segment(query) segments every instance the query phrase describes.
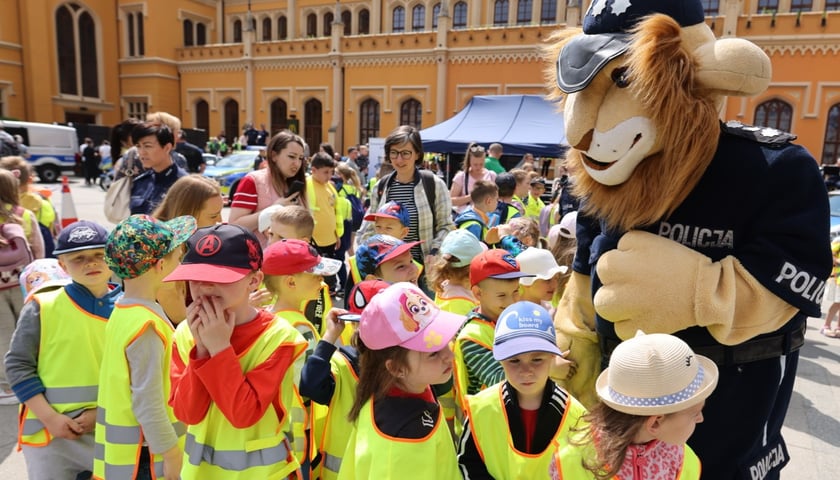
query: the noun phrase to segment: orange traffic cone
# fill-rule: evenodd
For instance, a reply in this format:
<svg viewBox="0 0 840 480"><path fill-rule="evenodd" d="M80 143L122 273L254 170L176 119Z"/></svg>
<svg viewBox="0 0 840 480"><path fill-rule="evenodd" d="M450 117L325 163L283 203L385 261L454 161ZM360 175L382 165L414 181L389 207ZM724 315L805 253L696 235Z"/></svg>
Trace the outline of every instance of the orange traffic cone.
<svg viewBox="0 0 840 480"><path fill-rule="evenodd" d="M61 224L62 228L66 227L70 224L78 221L75 207L69 185L69 180L67 176L63 176L62 181Z"/></svg>

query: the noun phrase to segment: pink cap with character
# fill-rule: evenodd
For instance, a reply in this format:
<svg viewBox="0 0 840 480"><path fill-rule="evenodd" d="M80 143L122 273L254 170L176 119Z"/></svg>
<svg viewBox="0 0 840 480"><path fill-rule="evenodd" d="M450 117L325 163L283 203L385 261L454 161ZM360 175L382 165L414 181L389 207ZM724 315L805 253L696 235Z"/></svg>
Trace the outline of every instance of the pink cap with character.
<svg viewBox="0 0 840 480"><path fill-rule="evenodd" d="M448 344L455 336L465 320L464 316L443 311L415 285L404 281L390 286L373 297L362 313L359 329L361 339L367 347L373 350L380 350L395 346L399 346L411 350L423 352L435 352L447 348Z"/></svg>

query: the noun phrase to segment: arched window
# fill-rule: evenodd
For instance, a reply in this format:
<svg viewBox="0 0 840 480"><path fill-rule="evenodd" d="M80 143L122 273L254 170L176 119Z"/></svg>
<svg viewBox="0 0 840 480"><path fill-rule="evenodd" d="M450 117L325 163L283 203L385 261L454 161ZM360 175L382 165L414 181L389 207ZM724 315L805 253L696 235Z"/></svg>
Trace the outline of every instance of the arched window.
<svg viewBox="0 0 840 480"><path fill-rule="evenodd" d="M557 0L542 0L540 18L540 24L553 24L557 22Z"/></svg>
<svg viewBox="0 0 840 480"><path fill-rule="evenodd" d="M193 23L190 19L183 20L183 38L184 46L193 46L194 44L193 27Z"/></svg>
<svg viewBox="0 0 840 480"><path fill-rule="evenodd" d="M423 31L425 28L425 5L417 5L412 8L412 31Z"/></svg>
<svg viewBox="0 0 840 480"><path fill-rule="evenodd" d="M402 103L400 109L400 125L409 125L419 129L421 128L422 120L422 105L418 100L411 98Z"/></svg>
<svg viewBox="0 0 840 480"><path fill-rule="evenodd" d="M531 23L532 13L532 0L519 0L517 8L517 25L523 25Z"/></svg>
<svg viewBox="0 0 840 480"><path fill-rule="evenodd" d="M196 45L202 46L207 44L206 36L207 38L206 26L204 23L196 23Z"/></svg>
<svg viewBox="0 0 840 480"><path fill-rule="evenodd" d="M209 132L210 125L209 124L209 105L207 101L200 99L195 104L194 112L194 116L195 128Z"/></svg>
<svg viewBox="0 0 840 480"><path fill-rule="evenodd" d="M379 112L379 102L374 99L368 99L360 104L360 133L359 144L367 144L369 138L374 138L379 136L380 113Z"/></svg>
<svg viewBox="0 0 840 480"><path fill-rule="evenodd" d="M370 34L370 13L368 9L363 9L359 12L358 31L359 34Z"/></svg>
<svg viewBox="0 0 840 480"><path fill-rule="evenodd" d="M719 12L719 0L701 0L703 7L705 16L717 16Z"/></svg>
<svg viewBox="0 0 840 480"><path fill-rule="evenodd" d="M786 132L791 131L792 108L790 104L778 99L773 99L762 103L757 106L755 112L754 125L774 128Z"/></svg>
<svg viewBox="0 0 840 480"><path fill-rule="evenodd" d="M324 15L323 20L323 36L331 36L332 29L332 25L334 21L334 14L331 12L329 12Z"/></svg>
<svg viewBox="0 0 840 480"><path fill-rule="evenodd" d="M272 21L270 17L265 17L262 21L262 41L272 41Z"/></svg>
<svg viewBox="0 0 840 480"><path fill-rule="evenodd" d="M346 37L352 35L352 13L348 10L344 10L341 14L341 19L343 26L343 33Z"/></svg>
<svg viewBox="0 0 840 480"><path fill-rule="evenodd" d="M508 25L508 20L509 0L495 0L494 5L494 25L499 26Z"/></svg>
<svg viewBox="0 0 840 480"><path fill-rule="evenodd" d="M270 103L270 114L271 134L288 128L288 111L286 102L281 99L276 99Z"/></svg>
<svg viewBox="0 0 840 480"><path fill-rule="evenodd" d="M392 16L392 32L405 32L405 10L403 6L399 6L394 8Z"/></svg>
<svg viewBox="0 0 840 480"><path fill-rule="evenodd" d="M317 15L314 13L310 13L306 18L306 35L309 37L313 37L317 36Z"/></svg>
<svg viewBox="0 0 840 480"><path fill-rule="evenodd" d="M304 140L311 146L316 146L322 144L322 105L320 101L316 99L310 99L304 103Z"/></svg>
<svg viewBox="0 0 840 480"><path fill-rule="evenodd" d="M233 23L233 43L242 43L242 20L236 19Z"/></svg>
<svg viewBox="0 0 840 480"><path fill-rule="evenodd" d="M283 40L287 39L288 35L288 26L287 19L284 15L278 18L278 39Z"/></svg>
<svg viewBox="0 0 840 480"><path fill-rule="evenodd" d="M228 99L224 104L224 118L223 125L224 123L225 136L229 144L232 144L239 134L239 109L238 102L233 99Z"/></svg>
<svg viewBox="0 0 840 480"><path fill-rule="evenodd" d="M452 25L454 29L462 28L466 28L467 24L467 4L463 1L459 1L454 5L453 12L453 21Z"/></svg>
<svg viewBox="0 0 840 480"><path fill-rule="evenodd" d="M823 147L822 164L835 164L840 163L840 103L832 106L829 110Z"/></svg>
<svg viewBox="0 0 840 480"><path fill-rule="evenodd" d="M441 5L442 4L438 3L433 6L432 19L432 27L433 29L437 29L438 25L438 17L440 13L441 7Z"/></svg>
<svg viewBox="0 0 840 480"><path fill-rule="evenodd" d="M58 60L59 79L60 93L95 98L99 97L98 61L96 39L96 25L91 14L76 3L69 3L59 7L55 14L56 48Z"/></svg>

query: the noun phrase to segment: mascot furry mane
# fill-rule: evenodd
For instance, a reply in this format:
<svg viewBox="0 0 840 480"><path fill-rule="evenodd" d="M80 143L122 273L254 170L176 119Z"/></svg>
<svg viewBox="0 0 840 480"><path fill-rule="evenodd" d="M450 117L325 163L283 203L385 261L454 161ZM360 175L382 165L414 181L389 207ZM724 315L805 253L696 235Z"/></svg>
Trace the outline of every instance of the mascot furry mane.
<svg viewBox="0 0 840 480"><path fill-rule="evenodd" d="M560 30L549 39L548 58L557 59L546 69L550 84L556 85L550 96L563 99L568 140L572 147L566 163L576 179L575 194L587 200L584 211L605 220L607 224L623 231L651 223L672 213L696 184L711 161L717 145L719 114L725 95L754 95L764 90L770 79L770 63L766 55L752 43L736 38L717 40L705 22L683 27L671 16L655 13L639 17L628 25L626 51L603 65L582 89L564 89L556 81L561 62L575 61L565 48L579 37L580 30ZM603 150L593 149L593 142L605 137L638 123L640 119L646 120L631 144L619 145L603 156ZM639 163L619 182L606 173L624 161ZM689 121L686 112L692 112Z"/></svg>

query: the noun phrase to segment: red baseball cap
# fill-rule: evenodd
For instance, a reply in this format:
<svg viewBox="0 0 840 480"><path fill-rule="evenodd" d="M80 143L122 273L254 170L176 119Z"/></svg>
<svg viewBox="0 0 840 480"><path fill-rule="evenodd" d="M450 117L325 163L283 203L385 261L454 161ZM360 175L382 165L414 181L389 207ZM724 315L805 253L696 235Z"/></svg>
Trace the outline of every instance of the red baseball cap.
<svg viewBox="0 0 840 480"><path fill-rule="evenodd" d="M514 256L508 251L501 249L493 249L481 253L473 259L470 265L470 284L474 286L483 280L488 278L503 279L515 279L535 276L520 271L520 267Z"/></svg>
<svg viewBox="0 0 840 480"><path fill-rule="evenodd" d="M270 245L265 249L262 270L265 275L291 275L305 272L323 276L335 275L341 267L341 261L320 256L316 250L307 242L296 239L284 239Z"/></svg>
<svg viewBox="0 0 840 480"><path fill-rule="evenodd" d="M365 280L353 286L347 299L347 308L351 313L360 314L375 295L388 288L390 284L384 281L376 279Z"/></svg>

